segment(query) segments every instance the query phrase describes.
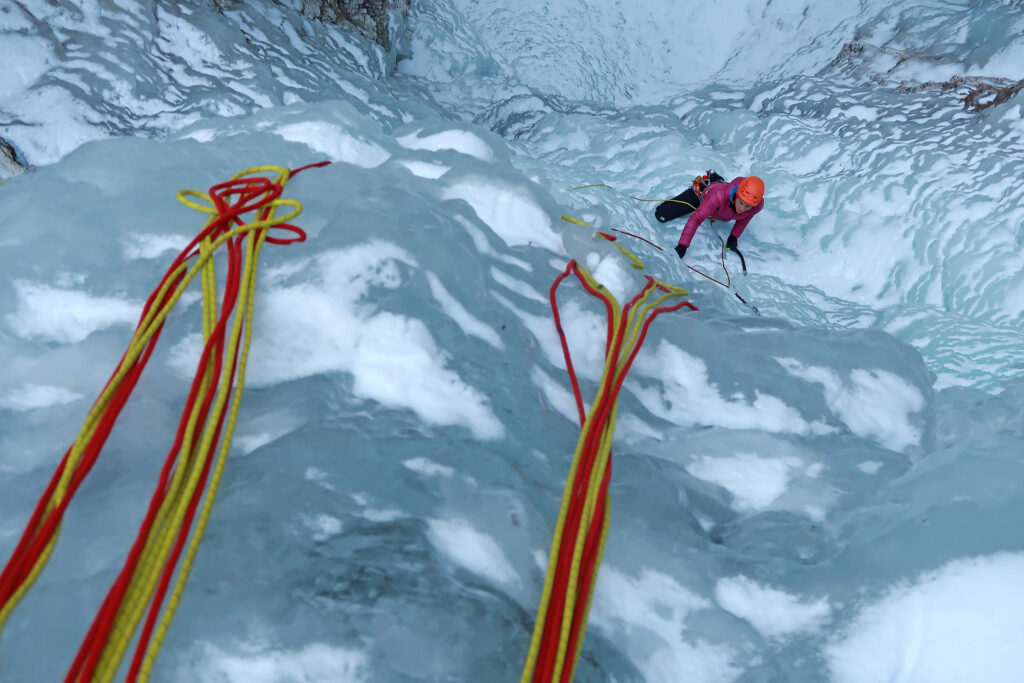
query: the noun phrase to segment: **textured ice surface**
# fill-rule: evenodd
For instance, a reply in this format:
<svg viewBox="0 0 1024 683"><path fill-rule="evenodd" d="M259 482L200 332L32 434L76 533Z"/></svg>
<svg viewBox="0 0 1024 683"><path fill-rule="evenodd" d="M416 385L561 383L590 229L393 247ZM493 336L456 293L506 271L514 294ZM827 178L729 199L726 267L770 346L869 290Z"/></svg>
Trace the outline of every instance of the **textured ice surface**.
<svg viewBox="0 0 1024 683"><path fill-rule="evenodd" d="M743 2L708 12L669 2L416 2L397 54L300 16L294 3L96 2L0 2L0 132L37 168L0 186L0 556L6 558L47 479L123 350L143 300L204 219L173 199L179 188L204 189L251 165L336 162L292 179L285 194L303 202L308 242L263 250L247 393L222 488L186 594L153 676L158 681L307 681L515 680L522 668L578 423L547 293L568 258L577 258L622 301L642 282L613 244L592 238L594 230L625 229L669 249L682 226L657 224L643 199L671 196L706 168L767 179L768 204L742 237L749 277L727 256L734 287L764 314L757 318L721 286L683 270L674 254L620 234L651 275L689 288L701 311L658 318L623 390L615 448L611 526L578 681L1009 682L1024 678L1020 641L1024 409L1024 190L1018 174L1024 146L1024 94L978 114L963 110L960 90L926 84L960 74L1019 80L1024 16L1017 4ZM201 339L200 300L193 291L169 320L161 345L99 462L71 507L52 561L0 637L0 680L54 680L63 675L142 518L163 455L171 443ZM601 379L605 312L575 285L565 284L558 303L587 402ZM720 278L718 224L698 231L686 261Z"/></svg>

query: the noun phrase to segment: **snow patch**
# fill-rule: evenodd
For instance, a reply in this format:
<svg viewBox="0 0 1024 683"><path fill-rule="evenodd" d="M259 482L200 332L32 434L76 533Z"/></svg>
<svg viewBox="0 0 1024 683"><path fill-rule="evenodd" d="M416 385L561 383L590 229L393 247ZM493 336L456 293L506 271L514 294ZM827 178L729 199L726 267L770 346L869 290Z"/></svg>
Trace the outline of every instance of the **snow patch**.
<svg viewBox="0 0 1024 683"><path fill-rule="evenodd" d="M69 344L80 342L94 332L122 324L133 326L137 323L143 303L121 298L94 296L82 291L58 288L19 280L14 282L17 296L17 310L5 316L5 321L14 334L21 338Z"/></svg>
<svg viewBox="0 0 1024 683"><path fill-rule="evenodd" d="M732 614L747 621L766 638L779 639L799 633L817 630L831 613L831 607L825 598L810 603L801 601L799 597L777 589L763 586L743 575L718 580L715 589L715 599L721 607Z"/></svg>
<svg viewBox="0 0 1024 683"><path fill-rule="evenodd" d="M25 384L17 388L0 395L0 408L19 412L23 412L66 404L77 400L83 397L82 395L64 388L47 385Z"/></svg>
<svg viewBox="0 0 1024 683"><path fill-rule="evenodd" d="M492 537L481 532L472 526L468 521L460 519L451 519L447 520L433 519L428 521L428 538L435 547L453 561L474 573L492 580L506 587L520 586L519 577L505 556L501 548Z"/></svg>
<svg viewBox="0 0 1024 683"><path fill-rule="evenodd" d="M1024 609L1024 554L999 554L954 560L908 584L898 584L878 600L862 608L846 629L844 635L831 641L825 651L835 683L874 683L878 681L917 681L931 683L959 683L963 681L985 681L989 683L1014 683L1024 680L1024 659L1019 652L1022 633L1020 616Z"/></svg>

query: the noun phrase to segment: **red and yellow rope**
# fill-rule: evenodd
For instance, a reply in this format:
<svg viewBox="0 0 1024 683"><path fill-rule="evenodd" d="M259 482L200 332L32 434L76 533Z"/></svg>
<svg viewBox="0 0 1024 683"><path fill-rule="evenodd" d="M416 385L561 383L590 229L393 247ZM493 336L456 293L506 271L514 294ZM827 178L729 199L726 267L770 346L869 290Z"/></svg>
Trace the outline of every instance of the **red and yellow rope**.
<svg viewBox="0 0 1024 683"><path fill-rule="evenodd" d="M217 491L239 411L251 338L256 276L260 252L265 243L284 245L305 240L305 232L287 223L303 210L297 201L280 198L285 184L296 171L267 166L249 169L212 188L207 196L187 189L177 195L184 204L211 216L202 231L178 256L146 303L129 347L98 398L40 500L0 578L0 629L45 567L57 543L61 521L75 493L95 463L114 424L152 354L169 313L197 275L203 290L203 351L178 428L141 527L118 576L99 609L67 675L66 681L112 681L143 617L149 608L129 669L128 680L147 680L181 597ZM214 256L221 247L227 251L227 271L222 299L218 302ZM270 229L289 231L291 236L271 237ZM253 175L268 172L276 174L275 180Z"/></svg>
<svg viewBox="0 0 1024 683"><path fill-rule="evenodd" d="M611 473L611 447L617 413L618 396L626 376L643 343L650 325L658 315L685 307L697 310L688 300L669 305L669 301L688 295L687 290L657 282L648 275L645 287L621 310L616 299L573 260L554 281L550 293L553 315L562 346L582 429L567 479L550 553L547 573L530 648L522 676L522 683L568 682L573 678L583 643L593 591L609 526L608 489ZM557 287L571 274L575 274L586 291L604 302L608 318L605 366L597 397L588 415L584 414L584 405L559 314L556 297Z"/></svg>

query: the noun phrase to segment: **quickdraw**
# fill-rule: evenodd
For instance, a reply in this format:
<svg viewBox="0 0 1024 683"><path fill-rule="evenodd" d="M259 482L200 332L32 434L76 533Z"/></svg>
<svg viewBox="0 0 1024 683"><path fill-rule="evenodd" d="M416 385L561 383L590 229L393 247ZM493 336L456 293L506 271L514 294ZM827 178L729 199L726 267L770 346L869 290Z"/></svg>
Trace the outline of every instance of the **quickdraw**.
<svg viewBox="0 0 1024 683"><path fill-rule="evenodd" d="M706 188L712 183L710 178L713 171L709 170L702 176L696 176L692 183L692 188L698 199L703 201Z"/></svg>
<svg viewBox="0 0 1024 683"><path fill-rule="evenodd" d="M693 181L691 186L694 193L701 202L704 200L705 194L708 188L712 183L724 181L723 177L710 169L702 176L696 176ZM708 217L710 226L715 223L716 219L712 217Z"/></svg>

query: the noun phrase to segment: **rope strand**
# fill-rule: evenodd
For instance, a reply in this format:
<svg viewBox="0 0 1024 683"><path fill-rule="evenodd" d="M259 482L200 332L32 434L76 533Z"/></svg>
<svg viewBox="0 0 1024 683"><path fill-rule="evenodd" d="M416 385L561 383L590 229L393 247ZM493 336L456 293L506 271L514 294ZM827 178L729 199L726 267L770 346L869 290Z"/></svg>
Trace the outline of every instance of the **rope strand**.
<svg viewBox="0 0 1024 683"><path fill-rule="evenodd" d="M169 313L194 279L199 278L203 289L203 350L178 428L136 538L117 577L96 614L67 673L65 681L112 681L148 605L148 614L129 669L128 681L147 680L185 585L213 503L237 419L252 331L253 303L259 254L264 243L285 245L306 240L303 230L287 223L303 210L297 201L281 198L284 184L297 172L265 165L241 173L203 194L185 189L177 196L184 204L211 216L199 234L181 251L143 307L132 341L91 409L79 433L53 475L6 566L0 574L0 628L45 567L57 543L61 521L72 499L98 458L104 444L153 353ZM223 246L228 253L223 298L218 302L214 255ZM275 181L252 175L265 172L277 173ZM162 606L175 574L174 587L166 607ZM256 213L256 220L247 223L244 216ZM270 230L285 230L286 236L270 234ZM302 168L322 166L329 162L319 162ZM182 553L186 556L176 572Z"/></svg>
<svg viewBox="0 0 1024 683"><path fill-rule="evenodd" d="M611 449L617 413L617 401L622 385L654 319L662 313L686 307L697 310L688 300L664 306L668 300L688 295L686 290L661 283L648 276L644 287L621 309L613 296L574 261L570 261L565 270L553 282L549 297L581 424L581 433L567 478L557 524L554 531L542 596L521 683L567 683L574 676L582 648L596 578L609 528L608 489L612 470ZM586 292L603 302L608 316L604 373L594 402L587 416L557 304L557 289L570 274L575 274Z"/></svg>

